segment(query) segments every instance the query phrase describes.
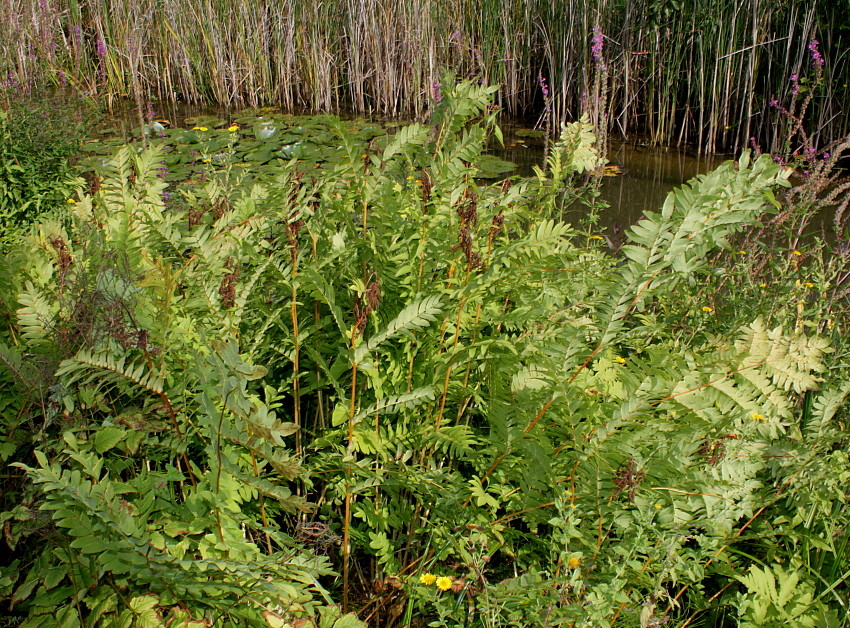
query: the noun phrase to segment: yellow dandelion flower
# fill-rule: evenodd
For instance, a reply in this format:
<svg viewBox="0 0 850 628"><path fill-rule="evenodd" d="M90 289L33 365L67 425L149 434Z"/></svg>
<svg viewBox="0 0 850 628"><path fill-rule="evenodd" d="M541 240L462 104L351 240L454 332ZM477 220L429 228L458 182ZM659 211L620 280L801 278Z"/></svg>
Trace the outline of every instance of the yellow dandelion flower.
<svg viewBox="0 0 850 628"><path fill-rule="evenodd" d="M568 558L567 564L568 568L572 569L576 569L580 567L581 563L581 557L573 555Z"/></svg>
<svg viewBox="0 0 850 628"><path fill-rule="evenodd" d="M228 131L233 132L238 131L240 127L236 124L234 124L229 127L228 126Z"/></svg>
<svg viewBox="0 0 850 628"><path fill-rule="evenodd" d="M703 306L701 310L707 313L710 313L714 311L714 308L713 308L709 306Z"/></svg>
<svg viewBox="0 0 850 628"><path fill-rule="evenodd" d="M429 573L425 573L420 576L420 583L426 585L430 586L430 585L434 584L437 578L434 574Z"/></svg>
<svg viewBox="0 0 850 628"><path fill-rule="evenodd" d="M208 129L207 127L201 126L196 126L191 129L192 130L202 131L207 131Z"/></svg>
<svg viewBox="0 0 850 628"><path fill-rule="evenodd" d="M757 421L765 420L764 419L765 417L761 414L756 412L751 413L751 418Z"/></svg>
<svg viewBox="0 0 850 628"><path fill-rule="evenodd" d="M452 579L446 576L443 576L436 578L435 583L437 588L443 591L449 590L452 586Z"/></svg>
<svg viewBox="0 0 850 628"><path fill-rule="evenodd" d="M792 255L797 256L802 256L802 253L798 250L793 250L792 253Z"/></svg>
<svg viewBox="0 0 850 628"><path fill-rule="evenodd" d="M589 240L601 240L605 239L601 236L597 235L593 235L588 237Z"/></svg>

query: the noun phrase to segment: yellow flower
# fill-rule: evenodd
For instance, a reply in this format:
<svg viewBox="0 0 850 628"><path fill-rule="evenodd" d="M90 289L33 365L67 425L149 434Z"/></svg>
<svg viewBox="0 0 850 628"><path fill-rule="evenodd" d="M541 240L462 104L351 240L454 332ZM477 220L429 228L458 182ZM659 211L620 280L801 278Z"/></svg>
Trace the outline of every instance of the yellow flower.
<svg viewBox="0 0 850 628"><path fill-rule="evenodd" d="M589 240L602 240L605 239L601 236L597 235L593 235L588 237Z"/></svg>
<svg viewBox="0 0 850 628"><path fill-rule="evenodd" d="M437 578L434 574L429 573L425 573L420 576L420 583L426 585L430 585L434 584Z"/></svg>
<svg viewBox="0 0 850 628"><path fill-rule="evenodd" d="M793 250L792 253L792 255L796 256L800 256L803 254L798 250Z"/></svg>
<svg viewBox="0 0 850 628"><path fill-rule="evenodd" d="M767 284L765 283L760 283L759 286L761 288L766 288L767 286Z"/></svg>
<svg viewBox="0 0 850 628"><path fill-rule="evenodd" d="M754 412L750 414L751 418L757 421L759 421L764 420L764 416L762 414L755 412Z"/></svg>
<svg viewBox="0 0 850 628"><path fill-rule="evenodd" d="M581 564L581 557L574 555L568 558L567 564L568 568L573 569L577 569Z"/></svg>
<svg viewBox="0 0 850 628"><path fill-rule="evenodd" d="M620 356L616 356L615 359L619 364L625 364L626 362L626 360Z"/></svg>
<svg viewBox="0 0 850 628"><path fill-rule="evenodd" d="M211 161L211 159L209 158L205 158L201 161L204 163L210 163Z"/></svg>
<svg viewBox="0 0 850 628"><path fill-rule="evenodd" d="M450 589L452 585L452 579L446 576L442 576L435 579L437 580L435 582L437 588L443 591L446 591Z"/></svg>
<svg viewBox="0 0 850 628"><path fill-rule="evenodd" d="M228 126L228 131L233 132L238 131L240 127L236 124L234 124L229 127Z"/></svg>
<svg viewBox="0 0 850 628"><path fill-rule="evenodd" d="M714 311L714 308L707 306L703 306L701 310L707 313L710 313Z"/></svg>
<svg viewBox="0 0 850 628"><path fill-rule="evenodd" d="M747 251L745 250L739 250L738 253L743 255L747 253Z"/></svg>
<svg viewBox="0 0 850 628"><path fill-rule="evenodd" d="M662 508L662 504L658 503L655 503L654 506L655 509L660 509Z"/></svg>
<svg viewBox="0 0 850 628"><path fill-rule="evenodd" d="M200 126L196 126L191 129L191 130L206 131L208 130L207 127Z"/></svg>
<svg viewBox="0 0 850 628"><path fill-rule="evenodd" d="M67 199L67 201L70 204L76 203L76 200L72 198Z"/></svg>
<svg viewBox="0 0 850 628"><path fill-rule="evenodd" d="M410 181L414 180L413 179L413 176L410 176L410 175L405 178Z"/></svg>
<svg viewBox="0 0 850 628"><path fill-rule="evenodd" d="M803 283L803 286L807 288L813 288L814 286L814 284L810 282L807 282Z"/></svg>

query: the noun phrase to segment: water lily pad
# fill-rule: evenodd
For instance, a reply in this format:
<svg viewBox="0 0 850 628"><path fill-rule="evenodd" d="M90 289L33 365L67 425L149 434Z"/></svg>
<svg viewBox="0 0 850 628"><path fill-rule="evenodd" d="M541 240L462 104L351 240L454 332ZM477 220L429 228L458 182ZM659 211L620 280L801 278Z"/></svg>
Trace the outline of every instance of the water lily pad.
<svg viewBox="0 0 850 628"><path fill-rule="evenodd" d="M189 117L185 119L185 125L193 127L205 127L209 129L220 127L225 125L225 121L218 117L207 115L197 116Z"/></svg>
<svg viewBox="0 0 850 628"><path fill-rule="evenodd" d="M530 138L543 139L545 136L545 131L538 129L517 129L513 132L515 136L521 138Z"/></svg>
<svg viewBox="0 0 850 628"><path fill-rule="evenodd" d="M514 170L517 166L513 162L507 161L491 155L482 155L476 164L479 170L476 176L480 178L496 178Z"/></svg>

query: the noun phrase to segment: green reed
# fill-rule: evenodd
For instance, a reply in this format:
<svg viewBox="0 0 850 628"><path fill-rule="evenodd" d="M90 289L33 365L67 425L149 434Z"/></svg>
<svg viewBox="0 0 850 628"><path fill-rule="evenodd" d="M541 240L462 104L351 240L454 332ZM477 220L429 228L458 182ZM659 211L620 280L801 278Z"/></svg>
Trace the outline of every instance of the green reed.
<svg viewBox="0 0 850 628"><path fill-rule="evenodd" d="M788 100L791 74L811 75L806 45L818 38L827 61L826 72L809 113L816 137L838 137L850 128L842 103L846 101L850 60L840 53L848 47L848 34L840 28L848 16L848 7L829 7L824 0L790 0L779 5L758 0L535 0L483 1L455 0L285 0L259 4L224 0L7 0L0 7L0 73L14 85L67 84L109 104L116 98L205 102L228 106L267 105L328 111L346 108L362 113L422 117L432 105L432 86L444 71L503 85L497 101L510 115L534 117L544 108L536 79L545 75L553 89L551 101L554 120L572 120L591 104L596 68L590 50L591 30L598 25L605 35L604 52L608 63L606 115L610 131L624 136L643 132L655 143L694 143L707 152L746 145L750 137L772 146L785 134L769 100Z"/></svg>

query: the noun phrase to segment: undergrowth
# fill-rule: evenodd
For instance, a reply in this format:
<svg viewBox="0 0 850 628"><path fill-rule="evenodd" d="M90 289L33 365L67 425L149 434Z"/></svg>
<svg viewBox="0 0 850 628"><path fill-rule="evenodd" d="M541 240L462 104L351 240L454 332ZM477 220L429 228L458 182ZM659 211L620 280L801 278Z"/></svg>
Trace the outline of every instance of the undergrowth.
<svg viewBox="0 0 850 628"><path fill-rule="evenodd" d="M485 184L476 179L476 164L495 125L491 88L466 81L444 91L434 119L365 145L337 129L344 159L324 170L302 170L297 160L280 164L276 175L245 188L217 167L166 205L159 147L120 150L99 173L100 190L75 202L70 223L47 221L3 258L0 393L3 461L8 465L2 517L9 552L0 569L0 589L21 626L359 626L655 626L718 625L735 615L743 625L841 626L846 596L847 375L843 339L845 297L825 282L814 299L765 302L760 271L735 246L763 217L782 209L776 191L789 188L790 169L748 152L672 192L663 206L631 227L626 245L612 253L599 233L553 220L576 175L596 168L598 159L587 122L569 124L534 178ZM772 282L792 292L807 261L771 267ZM823 262L840 273L843 257Z"/></svg>

